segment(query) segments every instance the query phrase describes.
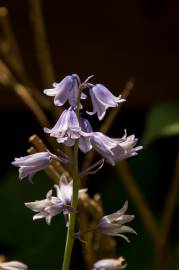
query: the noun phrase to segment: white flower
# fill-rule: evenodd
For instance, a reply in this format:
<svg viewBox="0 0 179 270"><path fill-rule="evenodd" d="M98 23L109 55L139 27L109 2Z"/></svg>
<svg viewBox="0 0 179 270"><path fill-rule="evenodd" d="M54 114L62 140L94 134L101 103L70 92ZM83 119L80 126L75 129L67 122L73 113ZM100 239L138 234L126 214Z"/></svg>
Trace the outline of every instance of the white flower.
<svg viewBox="0 0 179 270"><path fill-rule="evenodd" d="M103 259L96 262L93 267L93 270L120 270L126 268L126 264L124 264L124 260L125 261L123 257L119 257L118 259L110 259L112 258L107 259Z"/></svg>
<svg viewBox="0 0 179 270"><path fill-rule="evenodd" d="M112 236L119 236L123 238L128 242L130 242L128 238L124 235L122 234L127 233L132 233L136 234L136 232L130 227L123 224L130 222L134 219L134 215L125 215L125 213L127 210L128 206L128 202L126 201L124 205L121 209L114 213L109 215L107 215L101 218L99 222L97 227L105 234Z"/></svg>
<svg viewBox="0 0 179 270"><path fill-rule="evenodd" d="M63 212L65 216L72 212L75 212L71 205L72 196L73 182L68 182L68 181L65 176L66 175L62 175L59 182L59 185L53 185L55 186L57 195L56 196L52 196L52 190L50 190L47 194L45 199L37 201L24 203L26 204L24 205L29 208L33 211L37 213L33 216L33 220L37 220L40 219L45 218L47 224L50 224L53 217ZM83 189L79 191L79 193L84 192L86 192L86 189Z"/></svg>
<svg viewBox="0 0 179 270"><path fill-rule="evenodd" d="M9 262L1 262L0 265L0 270L26 270L28 269L27 265L24 264L18 261L11 261Z"/></svg>

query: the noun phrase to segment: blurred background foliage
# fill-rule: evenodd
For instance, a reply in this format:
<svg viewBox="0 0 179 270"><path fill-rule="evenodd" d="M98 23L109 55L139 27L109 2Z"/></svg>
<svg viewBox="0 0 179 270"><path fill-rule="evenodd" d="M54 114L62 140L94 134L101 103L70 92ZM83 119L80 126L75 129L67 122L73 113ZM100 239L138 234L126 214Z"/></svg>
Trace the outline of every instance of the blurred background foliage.
<svg viewBox="0 0 179 270"><path fill-rule="evenodd" d="M135 84L126 102L118 114L107 135L120 137L126 127L128 134L134 133L139 139L139 143L145 147L137 157L128 160L127 167L131 173L132 181L129 174L127 183L122 171L126 165L121 163L117 169L107 165L88 181L89 187L89 193L92 197L97 192L101 193L105 214L113 212L121 207L126 199L129 201L129 212L134 213L136 217L131 226L138 232L138 236L130 236L131 243L129 244L118 238L117 254L125 257L127 261L129 270L160 270L179 270L179 202L177 193L179 177L177 160L179 132L179 104L178 61L179 57L177 32L179 24L178 5L175 1L119 1L115 3L110 3L89 1L87 8L82 2L65 3L42 1L42 5L47 36L44 44L42 29L37 0L0 1L1 6L8 9L0 9L0 83L1 97L0 101L1 121L0 208L1 215L0 230L0 253L6 256L8 260L17 259L29 265L29 269L59 269L62 263L65 241L64 221L62 216L58 216L53 219L52 226L47 226L44 221L32 222L32 212L24 207L24 202L43 198L53 184L43 171L35 176L33 186L26 181L21 183L17 180L18 172L10 164L15 157L26 155L26 151L29 146L28 139L33 133L37 133L48 143L44 136L42 128L43 116L35 118L37 106L41 106L48 117L51 125L55 122L56 111L51 112L52 100L42 100L42 89L49 87L54 80L58 80L71 73L77 73L83 78L94 73L94 81L103 83L115 94L121 92L130 75L135 78ZM72 262L72 269L84 269L80 244L76 242ZM153 223L146 221L145 203L152 214L156 236L153 235ZM94 116L92 120L94 129L98 129L99 125ZM162 224L168 224L166 230L162 231ZM31 96L38 101L34 106ZM22 63L18 56L17 51L22 55ZM12 38L12 34L16 37L17 43ZM165 237L166 243L160 244ZM19 49L15 48L17 44Z"/></svg>

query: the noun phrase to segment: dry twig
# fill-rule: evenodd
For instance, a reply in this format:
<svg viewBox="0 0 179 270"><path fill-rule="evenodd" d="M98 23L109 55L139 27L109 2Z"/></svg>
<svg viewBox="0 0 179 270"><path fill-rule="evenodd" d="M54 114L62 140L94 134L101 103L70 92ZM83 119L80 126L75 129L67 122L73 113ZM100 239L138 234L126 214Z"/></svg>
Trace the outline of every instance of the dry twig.
<svg viewBox="0 0 179 270"><path fill-rule="evenodd" d="M29 0L29 7L30 17L32 25L35 44L37 53L37 57L40 69L41 75L44 85L49 85L53 82L55 77L51 58L48 45L44 23L41 2L40 0Z"/></svg>
<svg viewBox="0 0 179 270"><path fill-rule="evenodd" d="M154 243L155 244L157 244L158 238L158 228L154 217L151 211L150 210L148 205L134 178L132 174L126 161L122 160L124 161L117 162L119 163L116 166L116 171L128 192L130 196L133 201L136 208L139 213L144 224L146 228Z"/></svg>
<svg viewBox="0 0 179 270"><path fill-rule="evenodd" d="M30 79L26 72L23 62L19 47L15 36L13 32L9 18L8 10L4 7L0 7L0 27L2 36L0 38L0 55L3 61L6 65L13 75L15 77L19 80L17 81L21 83L24 85L28 86L28 90L31 95L37 100L40 105L46 109L50 108L51 106L48 98L40 93L36 88Z"/></svg>
<svg viewBox="0 0 179 270"><path fill-rule="evenodd" d="M164 262L166 258L165 259L166 251L166 247L168 239L173 216L175 206L179 187L179 152L177 155L173 179L166 198L163 213L161 228L158 235L158 244L156 247L156 255L154 261L154 270L159 270L163 269Z"/></svg>
<svg viewBox="0 0 179 270"><path fill-rule="evenodd" d="M45 114L39 105L35 100L30 94L29 92L29 88L17 82L17 81L14 77L11 72L8 68L3 61L0 60L0 82L4 87L9 88L14 90L14 91L29 108L33 113L42 127L50 125L47 118Z"/></svg>

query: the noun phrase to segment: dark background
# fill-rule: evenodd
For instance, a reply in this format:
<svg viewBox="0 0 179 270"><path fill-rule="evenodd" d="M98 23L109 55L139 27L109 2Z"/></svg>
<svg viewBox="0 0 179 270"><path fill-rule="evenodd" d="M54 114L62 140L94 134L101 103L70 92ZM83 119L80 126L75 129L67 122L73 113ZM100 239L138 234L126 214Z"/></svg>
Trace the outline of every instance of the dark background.
<svg viewBox="0 0 179 270"><path fill-rule="evenodd" d="M179 54L178 50L179 42L178 37L179 15L179 7L178 2L173 0L167 1L154 1L139 1L92 1L88 2L84 1L42 1L46 26L52 57L56 72L56 77L60 78L65 75L74 72L79 74L82 78L86 77L90 74L94 74L97 81L102 82L115 92L118 92L130 76L136 77L136 87L131 96L127 106L137 108L146 109L153 102L160 100L176 99L178 96L178 70ZM25 61L26 67L34 81L40 85L40 80L36 62L34 45L32 35L32 28L30 27L28 9L28 1L7 1L0 1L0 3L9 9L11 21ZM10 103L9 97L3 94L2 105L5 97L8 102L11 106L15 106L14 102Z"/></svg>

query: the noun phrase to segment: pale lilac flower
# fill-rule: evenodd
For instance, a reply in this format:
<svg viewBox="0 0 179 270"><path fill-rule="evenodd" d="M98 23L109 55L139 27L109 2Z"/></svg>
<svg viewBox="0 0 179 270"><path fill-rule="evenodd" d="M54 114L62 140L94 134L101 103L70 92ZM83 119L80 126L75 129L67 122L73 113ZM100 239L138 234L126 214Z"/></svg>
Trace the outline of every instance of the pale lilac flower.
<svg viewBox="0 0 179 270"><path fill-rule="evenodd" d="M112 258L106 259L102 259L96 262L93 267L93 270L118 270L125 269L127 265L123 263L125 262L123 261L125 261L123 257L119 257L118 259L110 259Z"/></svg>
<svg viewBox="0 0 179 270"><path fill-rule="evenodd" d="M9 262L1 262L0 265L0 270L26 270L28 269L27 265L24 264L18 261L11 261Z"/></svg>
<svg viewBox="0 0 179 270"><path fill-rule="evenodd" d="M68 181L65 175L62 175L60 179L60 181L59 185L54 185L54 186L56 189L57 197L62 201L64 205L71 205L72 194L73 190L73 181Z"/></svg>
<svg viewBox="0 0 179 270"><path fill-rule="evenodd" d="M73 182L72 180L69 182L66 177L65 175L62 175L60 179L60 184L58 185L54 185L55 189L56 187L57 196L64 204L65 205L71 205L72 196L73 192ZM79 198L81 195L82 194L88 190L86 189L80 189L79 192Z"/></svg>
<svg viewBox="0 0 179 270"><path fill-rule="evenodd" d="M123 238L128 242L130 242L128 238L124 235L122 234L127 233L132 233L136 234L136 232L130 227L123 224L130 222L134 219L134 215L125 215L125 213L127 210L128 206L128 202L126 201L124 205L121 209L114 213L103 217L100 220L97 226L103 233L112 236L119 236Z"/></svg>
<svg viewBox="0 0 179 270"><path fill-rule="evenodd" d="M53 154L48 151L44 152L41 152L29 155L24 157L16 158L15 157L15 161L12 162L12 165L19 167L19 179L21 180L26 177L29 177L29 181L38 171L45 169L48 165L49 166L53 159L60 159L55 155Z"/></svg>
<svg viewBox="0 0 179 270"><path fill-rule="evenodd" d="M138 154L137 151L142 149L142 146L135 147L137 140L134 135L128 136L126 134L121 138L111 138L107 136L100 132L93 132L90 137L90 141L94 149L102 155L110 164L114 166L116 161L122 160L136 155Z"/></svg>
<svg viewBox="0 0 179 270"><path fill-rule="evenodd" d="M122 99L120 94L118 97L117 97L112 94L106 87L101 84L95 84L97 85L89 84L88 85L90 94L93 107L93 112L86 112L91 115L92 115L96 113L100 121L101 120L104 118L106 111L109 107L116 107L119 105L117 104L125 101L125 99Z"/></svg>
<svg viewBox="0 0 179 270"><path fill-rule="evenodd" d="M44 93L49 96L54 96L54 104L57 106L62 106L68 99L69 104L72 106L76 106L79 93L79 88L81 84L79 76L77 74L74 74L67 76L59 83L55 83L53 84L54 88L44 90Z"/></svg>
<svg viewBox="0 0 179 270"><path fill-rule="evenodd" d="M58 214L62 213L62 211L65 216L70 213L76 211L72 208L71 204L72 194L72 182L68 182L66 178L63 174L60 178L59 185L53 185L55 186L57 195L56 196L52 196L52 190L49 191L46 196L46 199L41 200L32 202L25 203L25 206L31 209L33 211L38 213L34 215L33 220L37 220L40 219L45 218L47 224L51 224L51 219ZM86 192L86 188L84 191L84 189L79 191L79 195L82 192Z"/></svg>
<svg viewBox="0 0 179 270"><path fill-rule="evenodd" d="M44 130L45 132L50 134L50 136L57 138L57 142L62 143L63 143L69 146L73 146L75 142L75 139L78 139L80 136L81 129L76 113L71 106L68 110L64 110L54 127L52 129L44 128Z"/></svg>

